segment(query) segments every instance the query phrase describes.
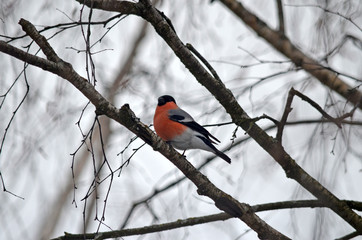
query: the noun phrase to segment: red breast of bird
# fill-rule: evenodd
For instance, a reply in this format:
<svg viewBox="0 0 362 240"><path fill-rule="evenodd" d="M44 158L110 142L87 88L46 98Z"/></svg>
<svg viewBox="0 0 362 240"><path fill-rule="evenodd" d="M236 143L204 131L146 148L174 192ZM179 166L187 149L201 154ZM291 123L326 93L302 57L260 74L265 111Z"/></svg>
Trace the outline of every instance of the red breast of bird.
<svg viewBox="0 0 362 240"><path fill-rule="evenodd" d="M230 158L220 151L213 145L220 141L209 133L206 129L194 121L194 119L186 112L177 106L176 102L172 96L165 95L158 98L158 105L157 105L154 117L154 127L157 134L165 141L169 143L174 147L181 150L194 149L200 149L212 152L222 158L229 163L231 162Z"/></svg>

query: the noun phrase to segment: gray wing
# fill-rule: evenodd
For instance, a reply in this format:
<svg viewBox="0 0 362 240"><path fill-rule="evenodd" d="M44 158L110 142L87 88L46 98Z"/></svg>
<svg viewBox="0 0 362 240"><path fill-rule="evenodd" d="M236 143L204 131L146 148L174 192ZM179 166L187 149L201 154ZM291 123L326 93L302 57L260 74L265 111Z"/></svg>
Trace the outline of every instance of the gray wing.
<svg viewBox="0 0 362 240"><path fill-rule="evenodd" d="M179 108L177 109L172 109L168 111L169 116L170 120L171 120L182 123L185 122L191 122L195 120L188 114L188 113L183 110Z"/></svg>
<svg viewBox="0 0 362 240"><path fill-rule="evenodd" d="M182 124L203 135L205 138L213 143L215 143L214 141L210 139L210 137L215 140L215 141L220 142L217 138L212 135L203 127L196 122L194 120L188 113L183 110L179 108L177 109L172 109L168 111L169 117L170 120L181 123Z"/></svg>

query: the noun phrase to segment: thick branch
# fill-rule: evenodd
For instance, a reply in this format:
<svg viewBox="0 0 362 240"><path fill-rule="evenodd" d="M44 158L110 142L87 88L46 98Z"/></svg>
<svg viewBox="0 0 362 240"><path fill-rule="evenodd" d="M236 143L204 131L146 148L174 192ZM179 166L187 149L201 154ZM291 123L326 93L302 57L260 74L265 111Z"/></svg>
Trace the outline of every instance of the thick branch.
<svg viewBox="0 0 362 240"><path fill-rule="evenodd" d="M128 1L123 1L103 0L85 0L87 1L81 0L75 0L81 4L84 4L91 8L101 9L106 11L117 12L126 15L140 15L140 10L138 6L138 4Z"/></svg>
<svg viewBox="0 0 362 240"><path fill-rule="evenodd" d="M274 48L287 57L292 60L295 65L299 66L312 75L322 83L345 98L348 101L355 105L359 105L359 108L362 109L362 93L346 83L342 80L332 71L324 67L295 47L288 38L279 32L271 29L267 24L249 11L239 2L235 0L219 0L246 24L250 27L261 37L270 43Z"/></svg>
<svg viewBox="0 0 362 240"><path fill-rule="evenodd" d="M57 55L53 49L47 41L45 37L40 34L39 33L34 26L24 19L21 19L19 22L23 29L39 46L43 46L41 49L46 56L48 60L49 60L56 63L60 61L60 59Z"/></svg>
<svg viewBox="0 0 362 240"><path fill-rule="evenodd" d="M7 54L12 56L22 61L38 67L44 70L54 73L58 68L57 64L53 62L48 60L28 53L9 44L4 41L0 40L0 51Z"/></svg>

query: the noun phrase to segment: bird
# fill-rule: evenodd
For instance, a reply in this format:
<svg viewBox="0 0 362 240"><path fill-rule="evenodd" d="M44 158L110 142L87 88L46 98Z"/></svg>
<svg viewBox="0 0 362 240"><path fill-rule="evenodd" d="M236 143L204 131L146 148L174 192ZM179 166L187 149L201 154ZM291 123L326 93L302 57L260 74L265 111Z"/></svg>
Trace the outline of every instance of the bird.
<svg viewBox="0 0 362 240"><path fill-rule="evenodd" d="M178 150L198 149L205 150L215 154L230 164L231 160L228 156L216 148L214 144L221 143L218 139L209 133L206 129L196 122L194 120L187 112L178 107L174 98L169 95L163 95L158 98L158 103L155 112L153 122L154 128L158 136Z"/></svg>

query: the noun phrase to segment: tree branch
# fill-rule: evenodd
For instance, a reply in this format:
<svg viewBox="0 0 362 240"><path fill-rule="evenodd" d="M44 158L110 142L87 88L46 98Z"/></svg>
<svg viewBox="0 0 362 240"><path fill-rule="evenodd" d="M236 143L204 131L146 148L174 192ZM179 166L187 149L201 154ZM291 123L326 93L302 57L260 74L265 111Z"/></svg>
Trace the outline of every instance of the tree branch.
<svg viewBox="0 0 362 240"><path fill-rule="evenodd" d="M282 0L276 0L277 4L278 14L279 25L279 29L278 29L280 33L282 33L284 36L285 32L284 16L283 9L283 5Z"/></svg>
<svg viewBox="0 0 362 240"><path fill-rule="evenodd" d="M53 62L48 60L28 53L9 44L4 41L0 40L0 51L7 54L12 56L22 61L30 64L31 65L36 66L44 70L54 73L58 68L57 64Z"/></svg>
<svg viewBox="0 0 362 240"><path fill-rule="evenodd" d="M102 239L122 237L130 236L135 235L140 235L157 232L190 226L212 222L219 221L224 221L234 217L224 212L221 213L198 217L193 217L172 222L161 224L154 225L138 228L134 228L103 232L94 233L76 234L65 233L65 235L52 239L53 240L69 240L98 239ZM285 209L306 208L327 207L318 200L300 200L298 201L288 201L271 203L255 205L250 207L256 212ZM362 202L358 202L343 200L348 204L353 203L357 210L362 210Z"/></svg>
<svg viewBox="0 0 362 240"><path fill-rule="evenodd" d="M81 4L84 4L89 7L91 6L96 9L101 9L107 11L113 12L117 12L126 15L140 15L142 9L140 9L138 4L133 2L127 1L120 1L90 0L75 0Z"/></svg>
<svg viewBox="0 0 362 240"><path fill-rule="evenodd" d="M294 64L301 67L325 85L342 96L348 101L362 109L362 93L355 88L347 84L332 71L326 68L305 54L296 47L292 43L286 36L282 35L277 31L272 30L267 24L249 11L239 2L235 0L219 0L247 25L251 28L261 37L267 41L277 50L288 58L291 59Z"/></svg>
<svg viewBox="0 0 362 240"><path fill-rule="evenodd" d="M294 96L298 96L299 97L303 100L307 102L311 105L318 111L322 114L323 117L337 125L340 128L342 128L342 122L345 118L350 117L352 116L357 106L356 107L352 109L352 111L345 114L339 117L335 118L331 116L326 112L315 102L311 99L305 95L298 91L293 88L291 88L288 94L288 96L287 100L281 120L278 124L278 130L276 136L276 138L281 144L282 140L282 136L284 127L286 124L288 115L292 110L291 106Z"/></svg>
<svg viewBox="0 0 362 240"><path fill-rule="evenodd" d="M229 219L233 217L228 214L223 212L224 213L215 214L206 216L198 217L194 217L185 219L181 219L176 221L167 223L148 226L138 228L134 228L119 230L105 232L91 233L79 234L75 234L65 233L65 235L50 240L75 240L94 239L98 240L112 238L124 237L128 236L141 235L169 230L190 226L212 222L219 221L223 221Z"/></svg>
<svg viewBox="0 0 362 240"><path fill-rule="evenodd" d="M212 74L214 78L221 82L221 80L217 73L208 61L191 45L193 44L187 43L186 46L190 51L194 53L209 70Z"/></svg>
<svg viewBox="0 0 362 240"><path fill-rule="evenodd" d="M41 48L41 49L46 56L49 61L54 62L56 63L60 61L60 59L57 55L44 36L41 35L31 23L24 19L20 19L19 23L22 27L24 32L26 32Z"/></svg>
<svg viewBox="0 0 362 240"><path fill-rule="evenodd" d="M326 8L319 5L305 4L298 5L292 4L287 4L284 6L293 7L304 7L302 8L308 7L317 8L329 14L336 15L348 21L352 24L360 31L362 31L362 29L356 22L351 19L351 17L347 17L342 14L338 12L332 11Z"/></svg>

